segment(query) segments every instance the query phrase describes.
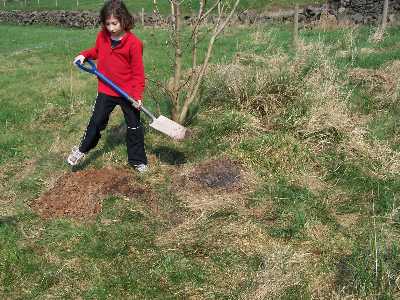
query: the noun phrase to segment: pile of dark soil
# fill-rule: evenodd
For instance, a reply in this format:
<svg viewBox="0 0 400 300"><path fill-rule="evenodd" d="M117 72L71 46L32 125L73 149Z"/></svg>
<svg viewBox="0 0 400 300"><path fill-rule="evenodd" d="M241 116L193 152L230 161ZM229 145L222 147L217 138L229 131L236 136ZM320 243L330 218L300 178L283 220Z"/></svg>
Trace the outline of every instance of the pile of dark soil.
<svg viewBox="0 0 400 300"><path fill-rule="evenodd" d="M72 173L68 173L58 179L53 188L48 191L31 203L31 208L43 218L70 217L80 219L86 219L94 216L100 212L102 206L101 202L105 197L113 195L124 196L133 199L142 195L148 191L138 184L132 185L133 181L133 174L127 170L112 168L104 168L97 170L93 169Z"/></svg>

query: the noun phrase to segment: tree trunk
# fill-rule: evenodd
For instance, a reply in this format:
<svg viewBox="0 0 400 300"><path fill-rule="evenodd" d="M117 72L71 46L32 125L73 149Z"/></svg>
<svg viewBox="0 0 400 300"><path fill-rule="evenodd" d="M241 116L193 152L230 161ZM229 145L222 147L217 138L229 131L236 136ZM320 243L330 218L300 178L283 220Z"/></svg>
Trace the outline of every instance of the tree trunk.
<svg viewBox="0 0 400 300"><path fill-rule="evenodd" d="M373 34L372 40L374 43L378 43L379 42L383 39L385 31L387 25L387 21L388 9L389 0L384 0L383 7L382 18L381 23L374 35Z"/></svg>
<svg viewBox="0 0 400 300"><path fill-rule="evenodd" d="M175 56L174 69L175 71L172 88L172 102L173 106L172 111L172 119L176 122L179 118L180 107L179 90L179 85L181 80L182 72L182 59L181 36L181 32L180 9L180 4L175 2L176 1L171 1L171 8L173 13L173 17L174 29L173 27L174 37Z"/></svg>
<svg viewBox="0 0 400 300"><path fill-rule="evenodd" d="M298 20L299 22L299 8L298 4L295 5L294 20L293 37L293 44L296 51L297 51L299 45L299 39L298 35L299 27Z"/></svg>
<svg viewBox="0 0 400 300"><path fill-rule="evenodd" d="M385 30L387 25L388 10L389 0L384 0L383 11L382 17L381 30L383 34Z"/></svg>

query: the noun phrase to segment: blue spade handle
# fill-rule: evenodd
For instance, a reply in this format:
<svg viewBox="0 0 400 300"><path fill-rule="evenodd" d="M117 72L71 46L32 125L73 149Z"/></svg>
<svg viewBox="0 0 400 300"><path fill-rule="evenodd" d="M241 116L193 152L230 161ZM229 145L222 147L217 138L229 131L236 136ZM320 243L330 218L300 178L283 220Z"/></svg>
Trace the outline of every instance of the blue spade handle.
<svg viewBox="0 0 400 300"><path fill-rule="evenodd" d="M131 97L113 82L98 71L96 66L90 59L86 59L82 65L79 60L74 63L82 70L95 75L104 82L106 83L118 93L126 99L131 102L134 107L141 110L153 120L155 120L156 119L154 115L144 107L142 106L140 107L136 100L135 100ZM91 66L89 67L85 66L85 62L86 62Z"/></svg>
<svg viewBox="0 0 400 300"><path fill-rule="evenodd" d="M79 60L74 63L81 69L94 75L97 70L96 66L90 59L86 60L81 64ZM90 66L90 68L84 65L85 63L86 61Z"/></svg>

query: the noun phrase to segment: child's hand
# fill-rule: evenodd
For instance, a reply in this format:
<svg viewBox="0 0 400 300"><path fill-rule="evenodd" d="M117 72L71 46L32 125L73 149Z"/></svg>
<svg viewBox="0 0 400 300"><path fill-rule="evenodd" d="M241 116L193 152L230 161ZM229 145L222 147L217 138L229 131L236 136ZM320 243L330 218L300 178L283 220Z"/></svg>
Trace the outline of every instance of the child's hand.
<svg viewBox="0 0 400 300"><path fill-rule="evenodd" d="M84 57L86 56L80 55L79 55L75 57L73 63L74 65L79 61L80 64L83 64L86 58Z"/></svg>
<svg viewBox="0 0 400 300"><path fill-rule="evenodd" d="M142 100L136 100L136 101L138 105L136 108L139 110L141 110L142 106Z"/></svg>

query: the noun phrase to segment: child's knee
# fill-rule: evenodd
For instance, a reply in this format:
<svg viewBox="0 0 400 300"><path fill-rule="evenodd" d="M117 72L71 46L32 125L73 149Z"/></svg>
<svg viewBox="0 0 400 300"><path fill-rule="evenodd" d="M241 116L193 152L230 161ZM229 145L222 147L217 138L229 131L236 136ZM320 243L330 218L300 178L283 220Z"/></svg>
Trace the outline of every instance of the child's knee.
<svg viewBox="0 0 400 300"><path fill-rule="evenodd" d="M144 129L142 125L138 125L136 126L127 126L127 136L130 137L137 139L142 139L144 136Z"/></svg>

